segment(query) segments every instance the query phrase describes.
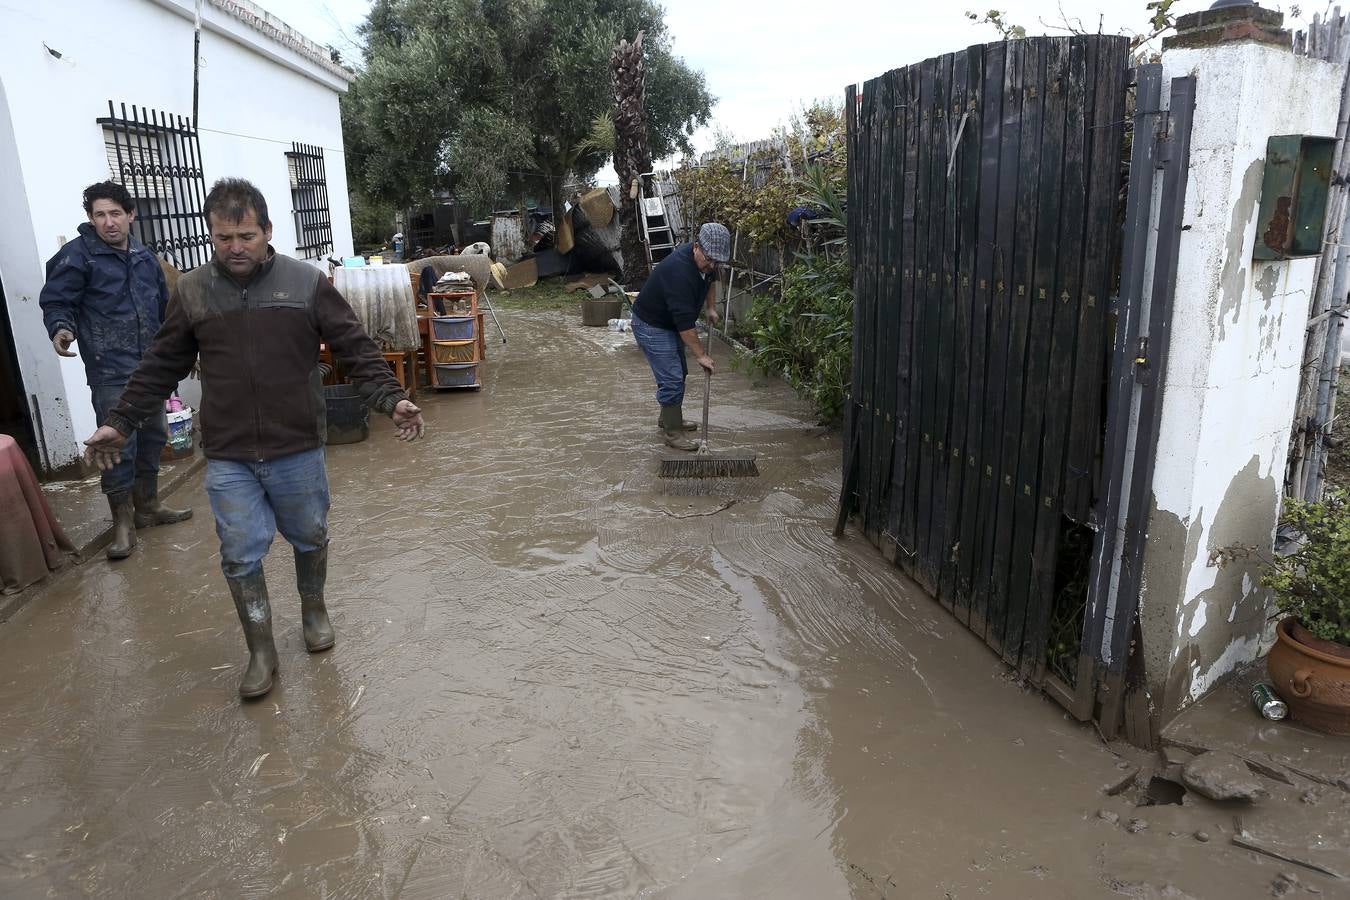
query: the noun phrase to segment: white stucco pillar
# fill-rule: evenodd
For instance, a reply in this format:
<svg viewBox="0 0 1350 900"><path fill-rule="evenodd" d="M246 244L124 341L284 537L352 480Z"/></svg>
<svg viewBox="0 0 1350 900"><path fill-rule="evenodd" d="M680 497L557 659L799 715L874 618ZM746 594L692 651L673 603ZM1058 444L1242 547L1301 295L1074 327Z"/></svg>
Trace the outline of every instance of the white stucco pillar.
<svg viewBox="0 0 1350 900"><path fill-rule="evenodd" d="M1252 261L1268 137L1278 134L1334 135L1343 74L1337 66L1295 55L1285 47L1248 37L1232 42L1216 31L1196 46L1168 48L1163 54L1164 85L1173 77L1195 75L1197 95L1167 370L1161 396L1162 415L1144 562L1140 620L1147 686L1156 721L1164 722L1238 666L1262 654L1271 608L1268 594L1259 584L1261 558L1270 556L1277 519L1316 260Z"/></svg>

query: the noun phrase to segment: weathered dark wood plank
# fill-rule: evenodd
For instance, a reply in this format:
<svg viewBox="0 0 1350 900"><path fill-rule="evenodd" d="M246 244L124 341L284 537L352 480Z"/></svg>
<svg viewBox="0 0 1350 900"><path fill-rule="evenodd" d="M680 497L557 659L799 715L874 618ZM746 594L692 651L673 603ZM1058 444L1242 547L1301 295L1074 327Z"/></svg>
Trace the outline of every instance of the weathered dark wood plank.
<svg viewBox="0 0 1350 900"><path fill-rule="evenodd" d="M932 500L934 510L929 538L928 555L935 595L945 608L951 609L951 596L942 589L942 574L949 556L947 537L950 525L947 484L951 467L951 418L955 368L958 351L955 342L955 306L952 252L955 236L955 181L948 175L955 125L953 120L954 54L939 57L937 81L935 142L933 146L934 166L934 196L941 199L931 265L937 277L930 279L936 304L936 341L933 420L934 438Z"/></svg>
<svg viewBox="0 0 1350 900"><path fill-rule="evenodd" d="M1032 551L1042 502L1039 474L1043 435L1050 414L1044 402L1052 365L1053 325L1057 301L1056 261L1061 249L1061 204L1064 163L1067 84L1068 38L1041 38L1044 55L1040 83L1041 116L1036 231L1030 295L1030 321L1027 344L1025 394L1018 462L1018 489L1009 581L1009 624L1005 640L1005 660L1022 663L1027 619L1040 619L1039 607L1049 600L1032 592Z"/></svg>
<svg viewBox="0 0 1350 900"><path fill-rule="evenodd" d="M900 548L903 558L902 569L913 578L916 573L918 556L918 486L922 440L920 416L922 381L920 369L921 319L919 308L922 292L920 283L922 266L918 253L923 232L922 222L923 196L921 191L922 171L923 112L921 93L922 74L921 66L908 66L906 77L906 144L904 185L905 201L901 240L905 259L902 272L903 327L909 338L909 361L905 420L906 446L904 502Z"/></svg>
<svg viewBox="0 0 1350 900"><path fill-rule="evenodd" d="M859 463L859 509L863 529L870 537L871 483L875 461L871 452L873 425L873 380L877 350L875 326L876 291L876 261L873 223L877 215L876 192L876 165L874 149L878 78L865 83L860 114L861 131L859 140L863 175L862 218L860 225L860 252L864 268L861 293L855 298L855 317L861 317L865 348L857 391L859 396L859 439L861 448Z"/></svg>
<svg viewBox="0 0 1350 900"><path fill-rule="evenodd" d="M888 526L897 543L896 560L903 568L902 558L908 546L904 525L911 485L906 479L909 446L909 391L912 357L912 310L907 299L912 263L913 213L907 184L913 179L908 164L908 153L910 140L908 95L910 78L910 68L897 70L895 85L895 132L893 140L893 174L891 186L891 200L895 213L893 237L894 245L894 265L892 297L896 307L895 364L895 386L891 412L894 420Z"/></svg>
<svg viewBox="0 0 1350 900"><path fill-rule="evenodd" d="M1128 41L1124 38L1099 38L1095 72L1087 227L1085 237L1084 302L1081 307L1069 449L1064 495L1067 514L1076 521L1086 523L1094 496L1104 431L1100 411L1101 397L1106 376L1107 343L1106 310L1119 249L1116 225L1121 171L1124 107L1124 84L1128 59Z"/></svg>
<svg viewBox="0 0 1350 900"><path fill-rule="evenodd" d="M995 346L990 368L990 397L987 405L995 421L986 429L985 446L996 483L988 521L988 563L984 575L988 597L985 641L1001 651L1007 607L1006 586L1008 546L1014 490L1005 452L1005 434L1009 427L1015 427L1020 408L1014 410L1008 402L1014 366L1020 366L1020 351L1012 361L1017 305L1014 263L1020 226L1018 185L1020 181L1024 94L1024 67L1026 40L1009 43L1004 71L1003 127L1001 136L999 197L994 278L995 332L991 339ZM1020 367L1015 385L1020 387Z"/></svg>
<svg viewBox="0 0 1350 900"><path fill-rule="evenodd" d="M980 480L976 463L981 435L983 376L987 322L987 309L976 289L975 264L979 215L982 136L981 100L983 85L984 47L968 47L960 60L965 69L965 94L961 112L966 121L954 174L958 179L959 208L956 258L958 309L964 310L964 371L958 379L958 396L954 399L953 416L961 425L960 439L953 442L958 452L953 452L954 492L948 506L955 511L955 526L948 537L951 545L951 584L954 614L962 624L970 624L970 567L978 506L973 488Z"/></svg>
<svg viewBox="0 0 1350 900"><path fill-rule="evenodd" d="M1006 553L1002 575L1006 600L1003 636L1000 642L1005 661L1015 665L1019 662L1026 603L1026 585L1013 580L1016 534L1034 526L1034 487L1020 480L1021 437L1034 403L1040 401L1027 393L1032 308L1037 296L1034 283L1041 167L1040 144L1044 95L1042 77L1046 38L1026 42L1024 65L1024 91L1018 189L1017 239L1013 259L1013 310L1009 339L1008 374L1004 400L1007 411L1002 448L1005 479L1000 508L1000 534L996 547Z"/></svg>
<svg viewBox="0 0 1350 900"><path fill-rule="evenodd" d="M972 520L968 589L971 596L970 629L983 638L987 630L988 596L987 584L988 554L991 547L997 481L994 466L996 451L991 452L989 445L993 433L998 431L994 384L997 380L993 367L997 349L1003 337L996 287L997 234L1004 95L1004 76L1007 42L985 47L982 96L982 124L980 136L979 207L974 289L986 323L984 363L977 371L980 381L977 391L972 390L972 404L979 403L979 441L973 433L969 442L976 453L977 478L968 487L975 510Z"/></svg>
<svg viewBox="0 0 1350 900"><path fill-rule="evenodd" d="M880 146L880 172L879 197L882 210L879 232L879 262L880 266L879 311L880 351L877 362L877 422L878 426L876 480L876 517L879 536L888 534L894 435L894 400L897 377L895 340L897 329L897 308L894 295L896 283L894 226L896 213L894 199L895 171L894 148L896 120L895 97L896 71L892 70L883 77L882 118L884 124ZM889 538L883 537L883 543L889 543Z"/></svg>
<svg viewBox="0 0 1350 900"><path fill-rule="evenodd" d="M921 123L918 215L916 253L916 374L920 386L919 429L922 437L919 452L919 471L916 483L916 546L915 578L930 594L935 592L929 548L932 525L932 490L935 441L933 421L938 318L933 299L936 276L934 265L935 244L940 238L939 202L935 194L933 136L938 124L936 116L937 60L931 59L920 64L920 93Z"/></svg>
<svg viewBox="0 0 1350 900"><path fill-rule="evenodd" d="M886 152L886 185L883 192L887 208L886 240L887 288L887 351L886 368L887 388L882 407L886 430L883 453L884 464L882 506L887 553L898 552L894 544L896 536L895 500L896 496L895 461L896 449L903 448L903 441L899 439L898 397L902 375L900 371L903 355L900 345L900 266L902 259L900 244L900 187L902 183L904 159L904 118L903 69L894 69L890 74L890 98L887 102L888 130L890 137Z"/></svg>
<svg viewBox="0 0 1350 900"><path fill-rule="evenodd" d="M861 317L857 312L862 292L862 280L865 276L859 249L859 224L863 215L861 197L862 168L859 164L857 98L857 88L850 84L846 89L844 110L846 131L847 173L847 200L850 212L847 228L849 258L851 267L854 302L852 330L849 390L845 405L844 434L845 434L840 507L840 512L845 520L855 507L859 464L852 448L855 443L858 424L857 394L861 370L866 353Z"/></svg>
<svg viewBox="0 0 1350 900"><path fill-rule="evenodd" d="M884 353L879 326L883 285L880 240L880 224L885 212L881 202L881 186L884 175L881 163L881 143L884 132L884 74L871 81L868 147L869 212L867 237L870 271L868 321L871 349L867 370L864 374L868 394L866 442L862 447L870 462L866 470L864 516L866 536L875 544L879 541L876 519L879 425L878 397L880 357Z"/></svg>
<svg viewBox="0 0 1350 900"><path fill-rule="evenodd" d="M1090 120L1088 98L1092 86L1088 65L1088 38L1076 37L1070 40L1064 78L1062 197L1059 214L1053 319L1050 338L1050 365L1045 388L1045 415L1039 472L1039 498L1033 544L1029 609L1022 650L1022 671L1030 678L1038 680L1044 667L1047 632L1055 604L1056 570L1059 539L1062 527L1062 480L1064 456L1070 422L1073 368L1082 291L1083 236L1087 195L1086 145Z"/></svg>
<svg viewBox="0 0 1350 900"><path fill-rule="evenodd" d="M969 270L962 267L964 223L970 218L964 180L972 148L978 148L978 142L969 130L970 68L966 50L952 56L951 88L948 116L950 137L947 149L947 205L946 244L944 250L944 301L951 306L952 331L949 355L952 363L948 416L941 570L939 583L940 595L960 621L968 618L968 606L958 594L956 581L961 521L961 490L965 467L965 447L971 355L971 312L969 296Z"/></svg>

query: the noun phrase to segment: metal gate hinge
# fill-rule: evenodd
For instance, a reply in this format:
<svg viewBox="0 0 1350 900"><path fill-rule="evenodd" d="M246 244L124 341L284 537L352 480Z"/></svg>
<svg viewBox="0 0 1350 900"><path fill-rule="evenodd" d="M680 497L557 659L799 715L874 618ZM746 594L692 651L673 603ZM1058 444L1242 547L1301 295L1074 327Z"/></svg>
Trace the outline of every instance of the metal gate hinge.
<svg viewBox="0 0 1350 900"><path fill-rule="evenodd" d="M1154 132L1154 137L1156 148L1156 160L1159 166L1170 158L1170 152L1171 122L1170 111L1164 110L1159 112Z"/></svg>
<svg viewBox="0 0 1350 900"><path fill-rule="evenodd" d="M1146 381L1146 374L1149 364L1148 354L1149 342L1149 337L1145 335L1139 337L1137 343L1134 360L1136 381L1143 383Z"/></svg>

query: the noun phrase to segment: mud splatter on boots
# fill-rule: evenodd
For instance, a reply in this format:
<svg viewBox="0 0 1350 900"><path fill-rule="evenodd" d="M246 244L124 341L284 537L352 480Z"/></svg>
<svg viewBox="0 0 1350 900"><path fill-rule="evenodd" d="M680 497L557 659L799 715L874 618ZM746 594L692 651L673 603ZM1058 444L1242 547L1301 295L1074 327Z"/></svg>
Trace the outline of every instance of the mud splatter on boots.
<svg viewBox="0 0 1350 900"><path fill-rule="evenodd" d="M138 478L135 482L132 495L135 509L134 522L136 528L144 528L160 525L176 523L191 518L193 513L191 509L175 509L163 505L158 498L157 476Z"/></svg>
<svg viewBox="0 0 1350 900"><path fill-rule="evenodd" d="M673 448L684 451L693 451L697 449L697 444L685 436L681 404L662 405L660 416L660 425L667 445Z"/></svg>
<svg viewBox="0 0 1350 900"><path fill-rule="evenodd" d="M244 633L250 656L247 668L239 685L239 694L245 698L256 698L267 694L272 688L277 665L277 658L272 632L272 619L264 572L260 568L252 574L241 578L226 578L228 583Z"/></svg>
<svg viewBox="0 0 1350 900"><path fill-rule="evenodd" d="M306 552L294 551L297 585L301 600L303 634L307 649L312 653L323 651L334 646L335 636L326 609L324 597L328 551L327 545L319 550Z"/></svg>
<svg viewBox="0 0 1350 900"><path fill-rule="evenodd" d="M133 503L130 493L124 492L107 494L107 497L113 521L113 538L106 551L107 558L111 560L119 560L130 556L136 546Z"/></svg>

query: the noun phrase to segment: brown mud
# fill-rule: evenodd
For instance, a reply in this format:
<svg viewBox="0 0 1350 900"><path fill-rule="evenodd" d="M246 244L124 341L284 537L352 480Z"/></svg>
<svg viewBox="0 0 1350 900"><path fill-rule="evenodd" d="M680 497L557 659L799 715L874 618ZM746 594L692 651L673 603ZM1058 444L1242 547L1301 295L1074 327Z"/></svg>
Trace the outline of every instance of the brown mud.
<svg viewBox="0 0 1350 900"><path fill-rule="evenodd" d="M370 441L329 449L333 501L329 598L339 642L328 654L305 654L289 550L279 540L267 562L281 662L278 686L259 703L241 705L235 691L246 652L219 570L216 539L200 480L174 498L199 510L189 523L141 532L137 556L120 566L96 559L59 577L0 630L0 897L628 898L1127 897L1265 897L1286 865L1228 845L1237 811L1208 801L1142 808L1103 793L1135 762L1008 675L1002 663L853 532L837 542L829 536L839 479L839 434L812 427L807 409L779 382L751 382L719 347L712 418L714 448L758 451L761 476L706 496L673 496L655 475L659 456L651 378L630 335L583 328L571 312L501 310L511 344L492 343L481 393L421 394L430 430L425 443L399 445L386 421L374 417ZM1329 841L1344 840L1347 795L1329 787L1322 801ZM1299 870L1300 883L1336 897L1340 882ZM700 402L692 377L687 417Z"/></svg>

